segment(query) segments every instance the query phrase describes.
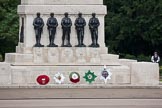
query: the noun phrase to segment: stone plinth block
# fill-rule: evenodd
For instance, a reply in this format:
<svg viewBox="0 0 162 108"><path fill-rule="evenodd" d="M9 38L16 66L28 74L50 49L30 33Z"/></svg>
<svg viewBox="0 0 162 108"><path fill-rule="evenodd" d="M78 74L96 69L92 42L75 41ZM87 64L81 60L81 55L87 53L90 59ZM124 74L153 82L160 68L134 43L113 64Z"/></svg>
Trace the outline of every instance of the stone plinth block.
<svg viewBox="0 0 162 108"><path fill-rule="evenodd" d="M151 86L155 85L159 85L159 65L155 63L144 62L141 62L137 63L132 63L131 70L131 81L132 85L151 85Z"/></svg>
<svg viewBox="0 0 162 108"><path fill-rule="evenodd" d="M27 47L29 48L25 47L22 47L16 46L16 53L27 54L32 54L33 50L32 52L32 47Z"/></svg>
<svg viewBox="0 0 162 108"><path fill-rule="evenodd" d="M131 69L132 63L137 63L137 60L125 59L119 59L119 62L123 65L129 66Z"/></svg>
<svg viewBox="0 0 162 108"><path fill-rule="evenodd" d="M0 62L0 85L4 85L11 84L11 71L10 64L6 63Z"/></svg>
<svg viewBox="0 0 162 108"><path fill-rule="evenodd" d="M110 71L113 70L112 73L113 71L112 79L113 80L111 80L113 84L123 84L123 83L127 84L131 84L130 76L131 76L130 68L127 66L112 66L114 67L110 68Z"/></svg>
<svg viewBox="0 0 162 108"><path fill-rule="evenodd" d="M34 59L34 63L39 64L40 63L44 63L44 53L45 55L43 48L41 48L35 47L34 49L33 47Z"/></svg>
<svg viewBox="0 0 162 108"><path fill-rule="evenodd" d="M39 0L39 3L38 0L21 0L21 4L26 5L65 5L69 4L74 5L75 4L84 5L82 4L87 5L95 5L98 4L96 5L101 4L99 5L103 4L103 0Z"/></svg>
<svg viewBox="0 0 162 108"><path fill-rule="evenodd" d="M119 63L119 55L107 54L102 54L100 55L101 57L101 61L104 63L111 63L109 62L115 63L115 62Z"/></svg>
<svg viewBox="0 0 162 108"><path fill-rule="evenodd" d="M75 59L74 52L72 48L62 48L61 53L61 62L64 63L73 63Z"/></svg>
<svg viewBox="0 0 162 108"><path fill-rule="evenodd" d="M12 84L20 85L33 86L39 86L39 85L36 80L38 76L42 75L46 75L50 78L50 82L46 85L55 86L63 86L68 84L72 85L83 86L87 86L87 85L91 86L91 84L90 84L83 78L88 71L95 72L93 73L97 76L92 84L97 84L105 86L106 85L114 85L126 84L126 85L130 84L130 71L129 67L125 66L107 66L107 67L110 71L112 74L111 79L107 80L107 83L105 84L104 80L102 79L101 78L101 71L103 70L104 66L91 66L93 65L85 66L81 65L75 66L66 66L62 65L54 66L37 66L31 65L33 66L12 66L10 67L12 71L12 76L11 78ZM80 82L79 82L76 84L72 83L69 78L69 76L71 72L75 72L79 73L80 77ZM65 78L61 85L56 83L56 82L54 79L55 74L59 73L58 72L62 74Z"/></svg>
<svg viewBox="0 0 162 108"><path fill-rule="evenodd" d="M27 54L32 54L33 50L32 52L32 47L27 47L29 48L25 47L24 48L24 43L18 43L18 46L16 46L16 53Z"/></svg>
<svg viewBox="0 0 162 108"><path fill-rule="evenodd" d="M24 44L25 43L20 43L19 41L18 46L16 46L16 52L18 53L22 53L23 52Z"/></svg>
<svg viewBox="0 0 162 108"><path fill-rule="evenodd" d="M58 48L48 48L48 56L47 54L48 59L48 63L56 64L59 63L60 59L59 55L59 51Z"/></svg>
<svg viewBox="0 0 162 108"><path fill-rule="evenodd" d="M33 54L27 54L13 53L6 53L5 56L5 62L8 63L32 63L33 61Z"/></svg>
<svg viewBox="0 0 162 108"><path fill-rule="evenodd" d="M101 49L91 48L88 54L90 59L90 63L94 64L92 63L99 64L100 64L101 60L100 53L101 55L100 50Z"/></svg>
<svg viewBox="0 0 162 108"><path fill-rule="evenodd" d="M87 52L85 48L77 48L75 54L76 52L76 63L86 63L87 61L87 53L85 52Z"/></svg>
<svg viewBox="0 0 162 108"><path fill-rule="evenodd" d="M28 83L29 84L31 79L30 79L29 75L30 77L30 72L29 74L30 68L28 68L24 66L16 66L18 67L13 66L11 67L10 67L12 71L11 82L13 84L19 84L19 85L23 84L23 85Z"/></svg>
<svg viewBox="0 0 162 108"><path fill-rule="evenodd" d="M33 47L30 54L22 52L16 53L7 53L5 57L5 62L10 63L14 65L76 65L81 64L86 65L93 64L93 65L97 64L104 65L102 64L111 65L112 60L113 61L118 61L118 56L114 55L115 56L106 54L107 51L106 49L108 48L104 47L97 48L83 47ZM112 63L118 65L120 64L118 63ZM22 47L22 49L27 49L24 47ZM106 50L106 51L103 51L103 49ZM19 47L21 47L20 45Z"/></svg>

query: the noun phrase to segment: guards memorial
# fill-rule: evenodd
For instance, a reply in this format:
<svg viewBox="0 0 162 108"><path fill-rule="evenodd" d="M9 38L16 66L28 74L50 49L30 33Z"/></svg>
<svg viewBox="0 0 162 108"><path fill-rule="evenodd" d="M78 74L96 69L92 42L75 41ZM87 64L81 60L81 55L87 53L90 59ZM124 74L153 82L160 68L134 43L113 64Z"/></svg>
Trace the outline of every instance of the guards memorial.
<svg viewBox="0 0 162 108"><path fill-rule="evenodd" d="M147 62L138 62L135 60L119 59L118 55L109 54L108 49L105 45L104 24L104 18L107 13L107 8L103 4L103 0L21 0L21 5L18 6L18 10L20 25L19 42L16 48L16 53L7 53L5 56L5 62L0 63L0 86L14 87L18 87L23 86L32 88L33 87L55 87L53 88L62 87L80 87L78 88L94 87L98 88L101 87L124 86L159 86L159 68L158 64L151 63Z"/></svg>

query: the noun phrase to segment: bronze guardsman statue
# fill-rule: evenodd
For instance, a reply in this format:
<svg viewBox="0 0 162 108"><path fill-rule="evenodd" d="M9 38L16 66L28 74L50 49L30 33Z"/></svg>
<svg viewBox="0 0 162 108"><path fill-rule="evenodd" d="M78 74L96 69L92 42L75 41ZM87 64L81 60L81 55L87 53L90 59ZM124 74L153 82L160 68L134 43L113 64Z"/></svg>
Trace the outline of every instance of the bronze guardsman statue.
<svg viewBox="0 0 162 108"><path fill-rule="evenodd" d="M41 35L43 31L44 23L43 19L40 17L40 13L37 13L37 17L34 19L33 24L35 32L36 38L36 45L35 43L34 47L44 47L44 45L41 45L40 40L41 42Z"/></svg>
<svg viewBox="0 0 162 108"><path fill-rule="evenodd" d="M86 26L86 22L84 18L82 17L82 13L80 13L79 12L78 17L75 21L75 28L77 32L78 45L75 46L78 47L86 47L83 42L84 38L84 27Z"/></svg>
<svg viewBox="0 0 162 108"><path fill-rule="evenodd" d="M89 27L91 34L92 44L88 46L91 47L100 47L100 45L98 43L98 28L100 24L99 20L98 19L97 17L96 19L96 14L94 13L92 13L92 17L89 21Z"/></svg>
<svg viewBox="0 0 162 108"><path fill-rule="evenodd" d="M61 23L63 32L62 39L62 43L61 47L72 47L72 46L70 42L70 36L72 23L71 19L68 17L68 13L66 12L64 15L66 16L62 19ZM65 43L67 44L64 44Z"/></svg>
<svg viewBox="0 0 162 108"><path fill-rule="evenodd" d="M51 13L50 16L52 17L48 18L47 23L47 25L49 33L49 39L50 43L49 43L48 47L58 47L58 45L55 45L54 42L56 31L56 29L58 25L57 19L55 18L54 17L54 13Z"/></svg>

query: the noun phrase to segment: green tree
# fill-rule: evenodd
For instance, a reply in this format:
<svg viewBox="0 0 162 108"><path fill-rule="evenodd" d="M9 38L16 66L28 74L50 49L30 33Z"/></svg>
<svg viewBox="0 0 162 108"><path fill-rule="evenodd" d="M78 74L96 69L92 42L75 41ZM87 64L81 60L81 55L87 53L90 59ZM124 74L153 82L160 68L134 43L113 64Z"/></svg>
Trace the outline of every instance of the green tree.
<svg viewBox="0 0 162 108"><path fill-rule="evenodd" d="M162 46L161 48L162 42L162 35L161 37L162 31L162 1L160 0L104 0L104 2L107 6L108 12L108 14L105 19L106 29L106 43L110 48L111 52L116 53L126 53L131 54L137 56L141 54L150 55L155 50L160 51L158 52L162 51Z"/></svg>
<svg viewBox="0 0 162 108"><path fill-rule="evenodd" d="M18 32L19 28L18 24L19 18L17 14L17 6L20 2L20 0L0 0L0 55L3 55L3 59L4 58L4 54L7 52L14 52L16 44L17 44L18 40L18 34L19 34Z"/></svg>

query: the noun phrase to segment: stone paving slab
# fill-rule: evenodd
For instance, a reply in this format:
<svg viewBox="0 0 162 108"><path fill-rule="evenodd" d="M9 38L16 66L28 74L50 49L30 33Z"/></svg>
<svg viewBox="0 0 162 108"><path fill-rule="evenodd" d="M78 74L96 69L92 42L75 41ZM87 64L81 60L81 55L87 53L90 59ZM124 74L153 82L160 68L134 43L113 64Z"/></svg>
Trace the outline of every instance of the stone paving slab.
<svg viewBox="0 0 162 108"><path fill-rule="evenodd" d="M0 108L162 108L162 99L50 99L51 100L47 99L43 100L0 100Z"/></svg>
<svg viewBox="0 0 162 108"><path fill-rule="evenodd" d="M12 88L8 89L2 88L4 89L0 89L0 100L5 100L20 99L18 100L25 99L162 99L162 89L97 89L89 88L85 89L81 88L76 89L72 88L70 89L56 88L58 89L54 88L48 89L50 88L45 88L39 89L41 88L33 89L26 89L22 88L16 89Z"/></svg>

